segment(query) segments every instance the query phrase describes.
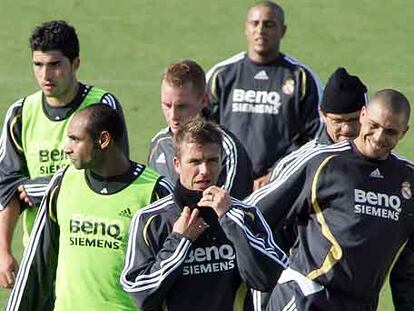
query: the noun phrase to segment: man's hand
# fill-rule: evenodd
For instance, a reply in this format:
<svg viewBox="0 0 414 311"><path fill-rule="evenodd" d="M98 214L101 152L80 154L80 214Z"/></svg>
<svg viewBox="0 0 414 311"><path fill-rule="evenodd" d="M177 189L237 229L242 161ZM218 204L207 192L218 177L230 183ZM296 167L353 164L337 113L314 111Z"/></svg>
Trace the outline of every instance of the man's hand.
<svg viewBox="0 0 414 311"><path fill-rule="evenodd" d="M31 207L33 207L33 203L31 202L29 197L26 191L25 190L23 185L21 185L18 187L19 197L20 201L27 204Z"/></svg>
<svg viewBox="0 0 414 311"><path fill-rule="evenodd" d="M229 210L231 203L231 199L229 194L227 191L216 186L211 186L203 191L203 196L199 202L198 201L198 206L202 207L205 206L211 207L216 213L219 218Z"/></svg>
<svg viewBox="0 0 414 311"><path fill-rule="evenodd" d="M202 217L200 217L198 209L194 209L191 213L191 209L185 206L180 216L174 224L173 228L173 232L179 233L194 242L206 229L206 228L210 226L206 223Z"/></svg>
<svg viewBox="0 0 414 311"><path fill-rule="evenodd" d="M17 272L17 263L11 252L11 246L12 234L14 230L19 214L20 210L20 205L19 201L16 196L13 196L7 204L5 208L0 212L0 286L3 287L10 288L13 286L15 279L15 275Z"/></svg>
<svg viewBox="0 0 414 311"><path fill-rule="evenodd" d="M10 252L4 251L0 251L0 286L6 288L12 288L14 284L16 273L17 275L18 266L17 262Z"/></svg>
<svg viewBox="0 0 414 311"><path fill-rule="evenodd" d="M271 172L258 178L254 180L253 191L254 191L268 184L270 180L271 174Z"/></svg>

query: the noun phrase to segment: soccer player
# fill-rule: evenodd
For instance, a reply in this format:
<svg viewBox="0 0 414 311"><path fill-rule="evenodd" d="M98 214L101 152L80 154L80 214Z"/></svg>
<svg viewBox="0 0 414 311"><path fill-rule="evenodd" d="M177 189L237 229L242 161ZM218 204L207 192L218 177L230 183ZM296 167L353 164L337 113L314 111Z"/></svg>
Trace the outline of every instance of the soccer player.
<svg viewBox="0 0 414 311"><path fill-rule="evenodd" d="M284 221L291 221L297 224L298 240L291 253L289 261L290 267L283 272L271 296L267 310L375 310L380 289L395 257L406 242L412 252L413 244L414 223L412 217L414 203L411 189L414 183L414 165L392 151L408 130L410 107L407 98L397 90L385 89L376 93L366 106L362 108L360 116L360 132L356 139L328 146L320 146L301 156L285 168L276 180L251 195L245 202L258 206L263 212L273 228L277 228ZM414 309L412 300L407 310Z"/></svg>
<svg viewBox="0 0 414 311"><path fill-rule="evenodd" d="M206 110L207 100L205 90L206 83L204 71L196 62L189 60L182 60L171 64L167 67L162 76L161 93L161 106L164 117L168 127L160 131L151 141L148 164L162 175L168 177L175 183L178 177L173 166L173 161L174 153L172 140L179 127L190 119L201 115L205 118L209 118L207 108ZM228 131L221 127L221 129L223 135L222 162L219 179L217 184L230 192L231 195L239 199L243 199L249 195L252 191L253 181L251 170L251 162L244 148L238 140Z"/></svg>
<svg viewBox="0 0 414 311"><path fill-rule="evenodd" d="M229 196L228 191L216 186L221 166L222 131L212 123L199 119L195 119L181 126L174 136L175 157L173 163L179 177L172 194L137 212L131 224L130 234L124 269L121 276L121 283L125 291L131 294L140 308L144 310L157 310L164 306L167 310L184 311L192 310L209 311L253 310L250 293L246 286L262 290L273 286L280 272L286 265L286 255L274 244L271 233L260 212L255 208L248 206Z"/></svg>
<svg viewBox="0 0 414 311"><path fill-rule="evenodd" d="M330 77L325 87L320 109L321 115L324 121L324 129L320 137L309 142L297 150L278 161L272 172L271 180L276 180L286 167L304 154L309 152L321 145L330 145L342 141L356 138L360 128L359 117L361 109L366 103L367 97L367 90L365 86L358 77L349 75L345 68L338 68ZM296 224L289 223L281 226L278 230L274 230L274 236L277 243L287 254L297 239ZM254 301L257 306L261 305L262 310L266 309L267 304L270 293L254 293ZM275 208L277 208L277 202L275 202Z"/></svg>
<svg viewBox="0 0 414 311"><path fill-rule="evenodd" d="M270 1L264 1L253 5L248 11L245 29L248 43L248 50L219 63L207 73L209 102L214 120L227 128L237 136L246 149L252 161L255 181L254 188L259 188L268 182L270 175L270 170L276 161L318 135L322 125L318 110L321 89L316 78L310 70L296 60L280 52L280 43L286 32L286 28L283 9L277 4Z"/></svg>
<svg viewBox="0 0 414 311"><path fill-rule="evenodd" d="M79 53L79 42L75 29L64 21L49 21L35 28L29 40L32 53L33 73L41 90L19 100L10 107L5 118L0 145L0 286L9 287L13 284L14 275L17 266L11 251L11 238L20 210L19 195L22 202L32 206L23 212L24 239L26 245L30 231L47 184L53 174L57 172L59 168L69 163L67 155L63 152L64 140L68 123L72 117L74 112L96 102L102 102L114 109L123 117L121 106L113 95L102 89L81 83L77 79L76 74L80 64ZM127 132L124 131L122 142L123 149L128 154Z"/></svg>
<svg viewBox="0 0 414 311"><path fill-rule="evenodd" d="M48 187L47 194L41 205L17 276L15 285L8 302L7 310L136 310L134 303L122 289L119 282L127 244L128 230L131 219L137 210L170 193L173 187L153 170L141 164L129 160L122 149L123 122L117 112L104 104L94 104L75 114L69 125L67 133L68 141L64 149L73 164L60 169L54 176Z"/></svg>

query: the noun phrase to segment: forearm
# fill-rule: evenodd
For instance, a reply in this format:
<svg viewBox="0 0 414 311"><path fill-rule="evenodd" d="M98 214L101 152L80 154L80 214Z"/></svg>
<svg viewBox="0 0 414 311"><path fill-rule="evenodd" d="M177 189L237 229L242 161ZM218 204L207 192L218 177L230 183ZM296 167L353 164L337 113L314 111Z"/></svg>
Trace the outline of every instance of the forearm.
<svg viewBox="0 0 414 311"><path fill-rule="evenodd" d="M13 234L20 212L20 204L18 199L14 195L10 200L6 206L5 209L0 212L0 252L2 253L6 252L11 254L11 243Z"/></svg>
<svg viewBox="0 0 414 311"><path fill-rule="evenodd" d="M271 289L275 284L281 272L287 265L287 257L283 251L274 243L270 230L263 217L260 213L256 213L254 209L247 209L231 208L220 221L220 223L227 236L232 242L236 250L237 255L238 268L242 278L250 287L263 291Z"/></svg>
<svg viewBox="0 0 414 311"><path fill-rule="evenodd" d="M138 306L145 310L152 310L161 306L167 294L181 273L182 268L182 264L191 245L190 241L178 234L172 233L165 241L162 248L158 252L154 258L151 251L142 245L145 243L135 243L138 241L142 241L139 237L137 238L130 236L125 265L120 281L123 288L126 292L130 294Z"/></svg>

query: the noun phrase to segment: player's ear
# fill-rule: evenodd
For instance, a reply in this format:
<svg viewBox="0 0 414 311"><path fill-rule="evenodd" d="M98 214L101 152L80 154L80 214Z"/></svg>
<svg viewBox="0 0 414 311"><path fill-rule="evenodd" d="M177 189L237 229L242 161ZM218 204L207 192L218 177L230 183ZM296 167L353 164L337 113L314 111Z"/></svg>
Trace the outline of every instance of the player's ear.
<svg viewBox="0 0 414 311"><path fill-rule="evenodd" d="M108 148L112 140L112 138L111 134L107 131L102 131L100 134L99 138L96 143L99 149L103 150Z"/></svg>
<svg viewBox="0 0 414 311"><path fill-rule="evenodd" d="M284 25L283 24L282 29L281 39L284 38L285 34L286 35L287 30L287 26L285 25Z"/></svg>
<svg viewBox="0 0 414 311"><path fill-rule="evenodd" d="M71 64L72 68L73 71L77 71L79 69L80 63L80 58L78 57L76 57L72 62Z"/></svg>
<svg viewBox="0 0 414 311"><path fill-rule="evenodd" d="M180 175L181 173L181 165L180 161L178 157L174 156L173 161L174 168L177 174Z"/></svg>

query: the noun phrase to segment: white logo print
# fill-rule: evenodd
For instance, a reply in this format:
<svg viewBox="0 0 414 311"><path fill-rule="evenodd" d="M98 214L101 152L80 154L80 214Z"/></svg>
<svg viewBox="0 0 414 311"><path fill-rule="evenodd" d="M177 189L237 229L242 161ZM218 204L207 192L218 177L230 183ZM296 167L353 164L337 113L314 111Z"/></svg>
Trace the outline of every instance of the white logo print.
<svg viewBox="0 0 414 311"><path fill-rule="evenodd" d="M373 170L369 176L375 178L384 178L384 177L381 173L378 168L374 170L374 172Z"/></svg>
<svg viewBox="0 0 414 311"><path fill-rule="evenodd" d="M270 78L267 75L265 70L262 70L258 72L254 77L254 79L259 80L267 80Z"/></svg>
<svg viewBox="0 0 414 311"><path fill-rule="evenodd" d="M105 194L109 193L108 192L107 188L103 188L100 192L100 193Z"/></svg>
<svg viewBox="0 0 414 311"><path fill-rule="evenodd" d="M156 160L156 164L157 163L165 164L166 162L165 154L163 153L161 153Z"/></svg>
<svg viewBox="0 0 414 311"><path fill-rule="evenodd" d="M392 220L397 221L399 220L399 216L402 210L401 203L401 199L396 195L392 195L385 193L379 193L371 191L366 191L359 189L354 189L354 212L357 214L363 214Z"/></svg>

